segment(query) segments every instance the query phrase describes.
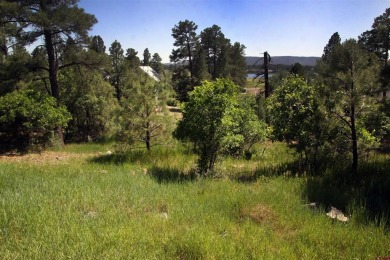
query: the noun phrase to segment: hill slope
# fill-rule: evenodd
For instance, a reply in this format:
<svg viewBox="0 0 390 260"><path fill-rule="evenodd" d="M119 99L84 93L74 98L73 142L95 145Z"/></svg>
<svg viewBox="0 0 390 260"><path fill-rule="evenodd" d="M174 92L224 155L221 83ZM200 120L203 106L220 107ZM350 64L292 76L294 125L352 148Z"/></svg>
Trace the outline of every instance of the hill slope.
<svg viewBox="0 0 390 260"><path fill-rule="evenodd" d="M288 56L271 56L271 63L274 64L292 65L295 63L299 63L304 66L313 66L316 64L316 60L320 59L320 57L308 57ZM260 58L261 57L248 56L246 57L245 57L247 65L252 65L256 63ZM261 61L257 63L257 64L261 64Z"/></svg>

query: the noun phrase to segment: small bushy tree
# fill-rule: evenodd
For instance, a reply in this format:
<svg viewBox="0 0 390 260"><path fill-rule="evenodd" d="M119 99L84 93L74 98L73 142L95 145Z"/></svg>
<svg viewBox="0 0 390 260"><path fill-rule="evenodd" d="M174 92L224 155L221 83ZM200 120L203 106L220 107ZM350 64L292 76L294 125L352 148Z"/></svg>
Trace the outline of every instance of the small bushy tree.
<svg viewBox="0 0 390 260"><path fill-rule="evenodd" d="M227 109L222 121L223 125L223 131L226 133L222 140L222 151L225 153L234 157L239 157L244 155L247 159L251 158L253 151L250 150L254 144L264 141L267 137L268 129L266 124L264 121L260 121L256 113L255 101L255 97L250 95L237 95L237 103Z"/></svg>
<svg viewBox="0 0 390 260"><path fill-rule="evenodd" d="M212 171L218 155L222 152L225 151L231 154L236 154L245 149L249 149L253 141L258 139L257 135L262 133L256 129L261 127L261 125L256 125L254 130L247 131L246 127L253 126L257 118L253 110L253 116L248 116L250 110L245 112L243 107L240 107L237 97L240 88L228 79L218 79L214 82L204 81L201 86L196 87L189 97L189 101L185 105L183 109L183 117L179 122L174 134L177 139L190 141L194 144L195 150L199 156L198 163L200 174L206 175Z"/></svg>
<svg viewBox="0 0 390 260"><path fill-rule="evenodd" d="M48 143L55 127L58 126L64 127L71 118L70 113L62 106L58 107L54 98L44 95L32 90L23 90L21 91L15 91L0 97L0 143L2 143L2 149L15 149L22 152L36 148L41 149Z"/></svg>
<svg viewBox="0 0 390 260"><path fill-rule="evenodd" d="M132 88L126 93L127 99L123 101L122 122L122 129L121 137L128 143L143 142L146 148L149 152L153 145L164 144L167 140L167 136L171 136L173 123L171 121L171 116L168 114L167 105L168 100L171 95L172 91L169 85L164 80L157 82L150 78L145 74L140 74L140 81L134 82Z"/></svg>
<svg viewBox="0 0 390 260"><path fill-rule="evenodd" d="M79 69L71 68L62 71L59 75L59 81L61 84L63 92L61 93L63 97L62 101L72 115L72 119L68 124L67 130L65 133L66 141L84 142L90 140L101 140L112 137L118 128L115 116L114 116L119 107L118 101L115 97L115 90L103 77L97 70L92 70L80 67Z"/></svg>
<svg viewBox="0 0 390 260"><path fill-rule="evenodd" d="M308 84L303 78L292 75L284 79L282 83L267 100L267 114L273 130L273 136L278 140L285 141L291 145L294 145L297 151L304 154L308 164L310 160L315 161L318 150L323 140L323 135L325 128L322 123L325 115L320 111L320 104L316 92L315 87Z"/></svg>

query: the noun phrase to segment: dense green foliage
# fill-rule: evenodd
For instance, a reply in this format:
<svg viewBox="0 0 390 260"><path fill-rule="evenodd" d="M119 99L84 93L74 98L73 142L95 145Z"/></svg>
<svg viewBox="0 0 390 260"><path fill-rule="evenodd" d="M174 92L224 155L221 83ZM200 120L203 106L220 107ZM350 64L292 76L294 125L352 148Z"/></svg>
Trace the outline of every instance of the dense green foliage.
<svg viewBox="0 0 390 260"><path fill-rule="evenodd" d="M325 117L324 113L320 110L319 96L313 86L306 83L303 78L295 76L288 76L283 82L267 100L267 110L270 123L273 129L272 133L275 138L281 141L285 141L290 144L294 144L299 153L304 153L307 160L316 160L310 157L316 157L319 151L319 147L324 141L323 135L326 130L326 126L324 123Z"/></svg>
<svg viewBox="0 0 390 260"><path fill-rule="evenodd" d="M12 149L24 152L28 149L40 149L49 142L52 136L54 127L58 125L63 126L70 120L71 116L64 107L56 107L55 99L31 90L25 90L23 91L15 91L0 97L0 126L1 152Z"/></svg>
<svg viewBox="0 0 390 260"><path fill-rule="evenodd" d="M229 78L239 86L244 87L246 82L246 65L244 57L244 52L245 46L237 42L231 44L230 39L227 39L222 32L220 27L216 25L204 29L198 36L196 32L198 27L193 21L185 20L178 23L172 30L172 36L175 40L174 44L177 48L172 50L170 57L171 61L175 62L176 66L174 76L174 87L180 100L186 101L188 98L188 93L193 90L194 86L199 85L204 80L222 78Z"/></svg>
<svg viewBox="0 0 390 260"><path fill-rule="evenodd" d="M120 133L122 139L129 144L137 142L143 142L148 151L152 148L150 147L157 145L168 144L169 138L172 132L173 124L171 116L168 113L166 105L170 96L173 94L168 83L163 81L157 82L144 75L138 82L133 85L131 89L127 94L127 99L123 101L123 108L121 112L122 126Z"/></svg>
<svg viewBox="0 0 390 260"><path fill-rule="evenodd" d="M389 54L388 54L390 47L390 34L389 36L390 28L390 8L387 8L383 14L375 18L371 30L364 31L359 37L359 43L367 50L376 54L380 60L384 63L388 64Z"/></svg>
<svg viewBox="0 0 390 260"><path fill-rule="evenodd" d="M118 127L113 120L119 107L118 101L115 97L115 92L111 85L103 78L102 74L95 70L90 70L86 68L78 68L74 67L60 73L59 81L62 86L62 101L72 115L72 119L69 123L65 131L65 139L69 142L84 142L93 140L98 141L112 137L116 132Z"/></svg>
<svg viewBox="0 0 390 260"><path fill-rule="evenodd" d="M56 100L58 105L60 102L60 87L58 83L58 72L63 69L73 65L86 63L86 56L78 54L70 55L64 59L64 54L78 45L85 43L88 39L88 32L97 21L93 15L85 13L84 10L77 6L77 0L66 0L62 1L4 1L0 2L0 13L2 24L9 24L17 30L5 36L4 42L6 43L4 47L7 53L9 47L7 43L12 44L14 38L21 47L35 42L39 39L43 39L43 49L45 53L45 63L38 66L32 66L32 70L40 70L44 71L49 80L50 86L50 93ZM57 132L60 143L63 143L63 134L61 126L57 126ZM65 44L68 48L64 48Z"/></svg>
<svg viewBox="0 0 390 260"><path fill-rule="evenodd" d="M360 146L359 141L366 139L376 131L380 132L381 129L373 130L371 133L365 129L362 120L365 114L376 105L376 96L380 87L378 79L379 71L379 63L374 55L365 51L359 46L355 40L351 39L335 46L332 52L328 53L327 59L319 62L317 66L323 85L322 93L324 97L324 102L328 118L334 122L328 124L332 126L333 138L338 141L332 143L335 147L339 147L339 151L343 150L351 152L352 158L352 168L355 173L358 167L359 155Z"/></svg>
<svg viewBox="0 0 390 260"><path fill-rule="evenodd" d="M218 79L214 82L204 81L201 86L196 87L190 95L189 101L184 105L183 112L183 119L179 121L177 128L175 131L175 137L182 140L188 140L192 142L199 156L198 166L201 174L205 174L213 170L217 157L223 150L229 154L240 155L244 150L248 152L253 143L257 141L264 140L266 135L265 125L260 123L257 118L254 110L244 105L240 106L237 98L238 92L238 86L231 81L227 80Z"/></svg>

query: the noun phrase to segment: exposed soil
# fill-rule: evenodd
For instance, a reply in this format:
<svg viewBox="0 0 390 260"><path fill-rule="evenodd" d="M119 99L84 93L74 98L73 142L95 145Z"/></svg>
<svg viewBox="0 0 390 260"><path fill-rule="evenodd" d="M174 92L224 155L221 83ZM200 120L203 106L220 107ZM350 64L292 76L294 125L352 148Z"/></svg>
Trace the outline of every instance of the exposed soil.
<svg viewBox="0 0 390 260"><path fill-rule="evenodd" d="M0 155L0 162L15 163L25 163L39 165L44 164L55 165L66 164L70 162L74 162L76 160L90 156L93 154L82 154L76 153L60 152L46 151L39 154L38 153L34 154L16 155Z"/></svg>

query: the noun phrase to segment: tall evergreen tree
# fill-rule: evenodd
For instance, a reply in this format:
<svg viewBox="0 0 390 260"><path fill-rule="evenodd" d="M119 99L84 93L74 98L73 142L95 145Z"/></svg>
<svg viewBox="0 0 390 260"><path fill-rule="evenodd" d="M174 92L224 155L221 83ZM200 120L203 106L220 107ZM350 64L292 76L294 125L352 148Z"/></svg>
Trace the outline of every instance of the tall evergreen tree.
<svg viewBox="0 0 390 260"><path fill-rule="evenodd" d="M326 60L331 53L333 52L336 47L337 46L341 44L341 39L338 33L339 32L335 32L331 37L328 42L328 43L324 48L324 49L322 57L323 60Z"/></svg>
<svg viewBox="0 0 390 260"><path fill-rule="evenodd" d="M106 47L102 38L99 35L91 37L91 41L89 47L90 50L94 50L96 52L101 54L105 53L106 49Z"/></svg>
<svg viewBox="0 0 390 260"><path fill-rule="evenodd" d="M130 67L135 68L139 66L140 64L140 60L137 55L138 53L135 49L131 48L128 48L126 51L126 55L125 57L128 61L130 65Z"/></svg>
<svg viewBox="0 0 390 260"><path fill-rule="evenodd" d="M390 43L390 8L387 8L383 14L375 18L371 30L366 31L359 36L359 43L367 50L375 53L378 57L384 64L388 64L389 57Z"/></svg>
<svg viewBox="0 0 390 260"><path fill-rule="evenodd" d="M116 98L120 101L122 97L123 93L122 86L124 82L124 78L125 70L123 50L120 43L116 40L111 44L111 46L109 49L111 61L112 69L111 67L110 78L110 82L113 87L114 87L116 94Z"/></svg>
<svg viewBox="0 0 390 260"><path fill-rule="evenodd" d="M245 50L246 47L238 42L235 42L230 48L230 56L229 61L230 63L229 68L230 72L230 76L234 82L238 85L242 87L244 87L246 83L246 77L247 73L246 69Z"/></svg>
<svg viewBox="0 0 390 260"><path fill-rule="evenodd" d="M176 25L172 29L172 36L175 40L174 45L178 49L173 49L170 58L171 62L188 62L188 69L190 73L191 81L193 81L194 67L194 55L196 47L198 41L198 37L196 33L198 26L194 22L187 20L181 21Z"/></svg>
<svg viewBox="0 0 390 260"><path fill-rule="evenodd" d="M194 58L194 72L193 70L195 82L193 83L196 85L201 85L201 81L207 80L211 78L211 76L208 72L208 67L206 54L204 48L199 44L198 44Z"/></svg>
<svg viewBox="0 0 390 260"><path fill-rule="evenodd" d="M57 74L60 69L85 62L82 60L74 60L65 64L61 62L61 58L58 52L60 48L69 38L73 39L75 43L82 43L87 41L88 37L88 32L97 21L93 15L85 13L83 9L77 6L78 0L47 1L31 0L22 0L18 1L6 0L0 1L0 17L2 17L2 22L7 23L12 23L18 27L18 40L24 43L32 43L41 38L44 40L44 45L46 50L48 65L44 70L48 71L51 93L51 95L56 99L58 106L60 102L60 88L58 83ZM57 131L60 141L63 142L63 135L62 128L58 126Z"/></svg>
<svg viewBox="0 0 390 260"><path fill-rule="evenodd" d="M146 48L143 53L143 60L142 62L143 66L150 66L151 54L152 53L150 53L148 48Z"/></svg>
<svg viewBox="0 0 390 260"><path fill-rule="evenodd" d="M151 66L157 73L161 74L163 72L164 68L162 63L162 59L159 55L158 53L154 53L153 58L152 56L151 64L150 64Z"/></svg>
<svg viewBox="0 0 390 260"><path fill-rule="evenodd" d="M218 60L221 66L222 61L221 56L220 58L224 46L226 46L226 40L224 35L222 32L220 26L214 25L205 29L201 33L201 41L202 45L206 52L208 59L208 66L209 72L215 80L219 75L221 70L218 67Z"/></svg>
<svg viewBox="0 0 390 260"><path fill-rule="evenodd" d="M386 95L386 91L390 89L390 66L389 62L390 40L390 8L387 8L383 14L375 18L371 30L364 31L359 37L359 41L360 45L368 51L375 53L381 62L382 64L382 70L380 74L382 89L384 98Z"/></svg>
<svg viewBox="0 0 390 260"><path fill-rule="evenodd" d="M378 81L379 65L373 54L369 53L362 49L354 39L350 39L335 47L332 52L328 55L326 60L321 60L317 66L319 73L322 77L325 88L323 94L325 97L325 105L330 116L337 122L334 126L337 130L333 131L338 134L341 139L338 139L336 135L332 137L337 143L338 149L347 149L352 155L352 170L356 173L358 167L359 155L359 139L364 131L361 128L363 116L373 103L372 97L378 87Z"/></svg>

